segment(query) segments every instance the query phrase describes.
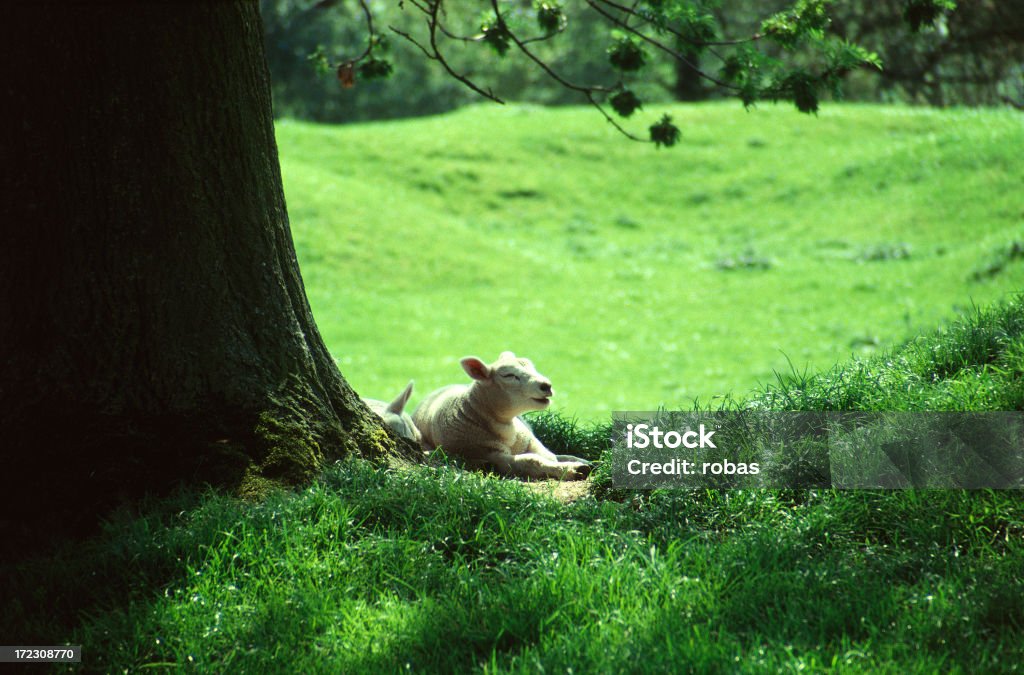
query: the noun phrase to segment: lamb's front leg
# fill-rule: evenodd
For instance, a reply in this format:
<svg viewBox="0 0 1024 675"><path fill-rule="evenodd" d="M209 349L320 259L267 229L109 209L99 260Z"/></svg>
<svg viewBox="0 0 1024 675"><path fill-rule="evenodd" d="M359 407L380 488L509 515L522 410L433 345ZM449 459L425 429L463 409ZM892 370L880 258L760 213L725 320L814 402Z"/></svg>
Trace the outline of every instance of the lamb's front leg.
<svg viewBox="0 0 1024 675"><path fill-rule="evenodd" d="M555 464L560 473L558 477L568 475L571 480L587 478L591 471L592 467L590 462L581 458L570 455L556 455L531 433L529 437L529 452L543 456L550 462Z"/></svg>
<svg viewBox="0 0 1024 675"><path fill-rule="evenodd" d="M497 453L490 458L490 463L503 474L520 477L541 479L550 478L565 480L582 480L589 474L589 465L582 463L560 462L555 458L551 458L535 453L526 453L515 455L501 454Z"/></svg>
<svg viewBox="0 0 1024 675"><path fill-rule="evenodd" d="M585 478L590 472L589 463L574 457L571 461L563 461L545 446L520 419L516 418L513 423L514 436L509 444L509 453L501 457L494 457L491 461L496 464L501 464L500 469L510 475L533 478L554 478L562 480L577 480Z"/></svg>

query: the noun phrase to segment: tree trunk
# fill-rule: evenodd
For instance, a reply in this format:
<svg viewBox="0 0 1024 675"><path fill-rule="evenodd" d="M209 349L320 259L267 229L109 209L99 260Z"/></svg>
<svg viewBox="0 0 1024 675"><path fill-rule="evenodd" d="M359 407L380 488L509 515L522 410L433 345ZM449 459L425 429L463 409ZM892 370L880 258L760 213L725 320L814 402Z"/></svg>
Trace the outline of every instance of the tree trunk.
<svg viewBox="0 0 1024 675"><path fill-rule="evenodd" d="M0 437L6 473L4 528L25 529L47 515L92 517L118 497L183 481L224 483L243 493L259 493L271 485L305 483L327 462L350 453L372 456L413 453L408 445L385 433L341 377L315 326L300 278L284 202L257 2L207 3L20 3L6 10L0 31L3 109L10 122L2 127L6 184L0 244Z"/></svg>
<svg viewBox="0 0 1024 675"><path fill-rule="evenodd" d="M675 99L682 102L695 102L707 99L709 94L704 85L701 75L695 68L676 59L674 63L675 69L675 78L673 92ZM699 68L700 60L700 55L689 50L682 44L678 44L677 47L681 53L685 55L690 64Z"/></svg>

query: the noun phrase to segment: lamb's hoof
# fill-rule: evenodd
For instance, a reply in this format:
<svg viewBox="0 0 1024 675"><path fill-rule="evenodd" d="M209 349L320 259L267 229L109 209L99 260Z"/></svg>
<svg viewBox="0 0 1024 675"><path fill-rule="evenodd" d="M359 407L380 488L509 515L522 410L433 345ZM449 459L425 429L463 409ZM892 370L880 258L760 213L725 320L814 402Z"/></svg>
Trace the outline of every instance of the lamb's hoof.
<svg viewBox="0 0 1024 675"><path fill-rule="evenodd" d="M588 463L575 463L566 477L571 480L585 480L590 474L592 470L592 466Z"/></svg>

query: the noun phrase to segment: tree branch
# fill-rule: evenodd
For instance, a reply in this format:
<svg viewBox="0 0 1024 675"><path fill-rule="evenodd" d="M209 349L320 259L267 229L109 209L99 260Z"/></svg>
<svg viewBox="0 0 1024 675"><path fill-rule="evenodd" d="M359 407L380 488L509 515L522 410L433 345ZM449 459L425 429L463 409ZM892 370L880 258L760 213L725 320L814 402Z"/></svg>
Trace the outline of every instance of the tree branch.
<svg viewBox="0 0 1024 675"><path fill-rule="evenodd" d="M530 51L524 42L509 29L508 35L518 49L553 79L567 89L581 93L585 96L588 102L600 112L607 122L628 139L638 142L647 143L651 141L637 136L627 130L613 118L595 98L595 93L612 93L615 89L602 86L593 86L579 85L567 80L556 72L545 62ZM496 0L490 0L498 20L504 21L501 11Z"/></svg>
<svg viewBox="0 0 1024 675"><path fill-rule="evenodd" d="M632 8L619 4L611 0L596 0L600 3L631 16L638 18L645 22L671 34L683 42L698 48L717 46L732 46L754 42L763 39L764 34L756 33L750 37L727 40L705 41L696 40L674 29L667 25L663 25L653 21L649 15L636 10L638 3L634 3ZM634 30L619 20L614 21L628 30Z"/></svg>
<svg viewBox="0 0 1024 675"><path fill-rule="evenodd" d="M695 72L701 77L725 89L740 90L736 86L721 80L705 72L679 52L667 46L626 23L598 5L605 4L615 5L605 0L586 0L587 5L611 22L643 40L658 49L668 54Z"/></svg>
<svg viewBox="0 0 1024 675"><path fill-rule="evenodd" d="M437 35L440 25L439 14L443 0L434 0L428 5L424 5L416 0L409 0L417 9L425 14L429 38L429 49L409 34L392 26L388 26L394 33L407 40L418 48L430 59L439 62L449 75L483 97L500 104L504 104L503 100L493 93L489 88L485 90L461 73L457 72L448 62L438 47L437 42ZM444 33L443 26L439 29Z"/></svg>

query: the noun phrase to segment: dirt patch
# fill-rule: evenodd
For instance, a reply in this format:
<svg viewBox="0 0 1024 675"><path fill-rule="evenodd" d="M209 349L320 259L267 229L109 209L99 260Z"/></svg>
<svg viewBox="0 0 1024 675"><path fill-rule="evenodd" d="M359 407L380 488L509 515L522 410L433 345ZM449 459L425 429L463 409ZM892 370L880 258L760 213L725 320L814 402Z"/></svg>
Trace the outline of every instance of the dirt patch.
<svg viewBox="0 0 1024 675"><path fill-rule="evenodd" d="M549 480L529 482L525 483L528 488L539 494L545 495L564 503L569 504L587 496L591 493L591 484L590 480L574 481L560 481L553 479Z"/></svg>

